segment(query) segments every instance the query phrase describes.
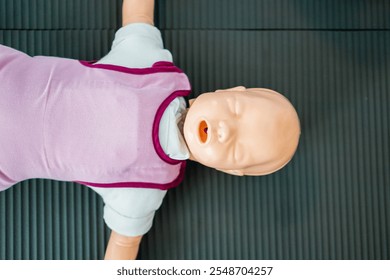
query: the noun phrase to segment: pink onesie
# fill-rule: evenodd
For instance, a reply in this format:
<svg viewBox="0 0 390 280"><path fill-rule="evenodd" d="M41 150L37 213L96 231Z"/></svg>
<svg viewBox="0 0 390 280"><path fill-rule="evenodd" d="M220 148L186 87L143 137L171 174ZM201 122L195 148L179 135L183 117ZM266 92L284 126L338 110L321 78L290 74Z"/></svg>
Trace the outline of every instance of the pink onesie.
<svg viewBox="0 0 390 280"><path fill-rule="evenodd" d="M170 62L158 62L150 68L137 69L103 64L95 64L70 59L38 56L32 57L10 48L0 45L0 190L5 189L20 181L32 178L44 178L67 181L76 181L87 185L99 187L140 187L166 189L177 186L183 180L185 161L172 160L163 152L158 139L159 124L164 111L174 98L188 95L190 91L190 84L185 74Z"/></svg>

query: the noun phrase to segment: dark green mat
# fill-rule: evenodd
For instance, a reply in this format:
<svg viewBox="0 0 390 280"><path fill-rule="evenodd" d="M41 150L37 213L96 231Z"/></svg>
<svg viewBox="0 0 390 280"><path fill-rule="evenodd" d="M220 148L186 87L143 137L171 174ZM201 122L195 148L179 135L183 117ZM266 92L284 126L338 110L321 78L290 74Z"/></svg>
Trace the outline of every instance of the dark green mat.
<svg viewBox="0 0 390 280"><path fill-rule="evenodd" d="M234 177L211 170L194 163L189 163L185 180L179 188L170 191L156 216L154 227L145 237L140 252L141 259L390 259L390 1L384 1L236 0L158 0L156 10L156 25L161 28L166 47L172 51L176 64L186 71L193 85L193 97L207 91L241 84L250 87L268 87L284 93L296 107L301 119L302 135L297 155L288 166L275 174L263 177ZM102 219L102 200L90 190L79 185L43 180L29 180L0 193L0 259L102 259L109 233ZM0 42L34 55L41 54L86 59L99 58L109 50L114 34L120 23L120 1L104 0L0 0Z"/></svg>

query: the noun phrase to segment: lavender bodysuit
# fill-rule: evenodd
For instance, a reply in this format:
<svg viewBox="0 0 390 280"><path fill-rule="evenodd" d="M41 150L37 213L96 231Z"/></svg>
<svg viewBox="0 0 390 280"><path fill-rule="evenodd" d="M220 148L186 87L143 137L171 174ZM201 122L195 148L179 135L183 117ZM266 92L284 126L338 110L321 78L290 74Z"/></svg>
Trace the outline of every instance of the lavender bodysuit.
<svg viewBox="0 0 390 280"><path fill-rule="evenodd" d="M165 109L174 98L189 95L190 85L185 74L170 62L157 62L152 67L139 69L103 64L96 65L71 59L38 56L32 57L10 48L0 45L0 190L4 190L16 183L31 178L44 178L67 181L76 181L90 186L101 187L139 187L167 189L178 185L183 178L185 162L171 159L164 154L158 141L158 128L161 117Z"/></svg>

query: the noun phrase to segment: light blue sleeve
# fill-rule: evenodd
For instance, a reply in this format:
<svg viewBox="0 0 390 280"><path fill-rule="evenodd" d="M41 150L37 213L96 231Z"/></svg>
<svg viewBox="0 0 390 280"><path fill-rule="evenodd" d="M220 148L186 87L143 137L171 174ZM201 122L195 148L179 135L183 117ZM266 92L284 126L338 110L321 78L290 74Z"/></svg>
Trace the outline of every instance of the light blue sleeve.
<svg viewBox="0 0 390 280"><path fill-rule="evenodd" d="M110 51L107 55L97 62L103 64L110 64L133 68L140 68L151 67L155 62L162 61L166 61L173 62L172 55L168 50L164 49L161 33L157 28L151 25L143 23L132 23L121 28L117 31Z"/></svg>
<svg viewBox="0 0 390 280"><path fill-rule="evenodd" d="M104 209L104 218L105 222L110 229L122 235L129 236L136 236L143 235L149 231L152 226L154 217L156 211L161 205L165 195L166 191L156 189L136 188L105 188L89 187L101 195L105 204Z"/></svg>

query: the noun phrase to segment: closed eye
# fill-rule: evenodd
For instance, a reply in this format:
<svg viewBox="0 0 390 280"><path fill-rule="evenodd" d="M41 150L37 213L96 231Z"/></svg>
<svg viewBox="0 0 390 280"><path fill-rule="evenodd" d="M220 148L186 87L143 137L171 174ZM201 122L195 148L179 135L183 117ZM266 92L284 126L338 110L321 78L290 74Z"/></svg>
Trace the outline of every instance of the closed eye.
<svg viewBox="0 0 390 280"><path fill-rule="evenodd" d="M243 161L244 157L244 152L243 154L244 149L243 149L241 144L236 143L236 144L233 151L233 155L234 159L236 162L240 162Z"/></svg>
<svg viewBox="0 0 390 280"><path fill-rule="evenodd" d="M228 107L230 112L234 114L235 114L235 98L229 98L228 100L227 98Z"/></svg>
<svg viewBox="0 0 390 280"><path fill-rule="evenodd" d="M230 98L227 100L229 109L231 113L235 115L239 115L241 112L241 106L237 99L235 98Z"/></svg>
<svg viewBox="0 0 390 280"><path fill-rule="evenodd" d="M234 104L234 111L236 115L240 115L241 113L241 105L239 101L238 103L237 99Z"/></svg>

